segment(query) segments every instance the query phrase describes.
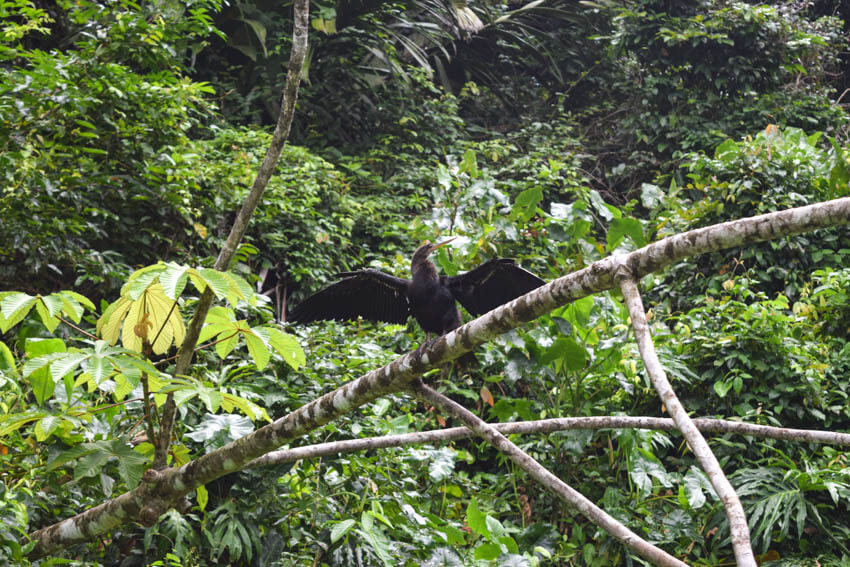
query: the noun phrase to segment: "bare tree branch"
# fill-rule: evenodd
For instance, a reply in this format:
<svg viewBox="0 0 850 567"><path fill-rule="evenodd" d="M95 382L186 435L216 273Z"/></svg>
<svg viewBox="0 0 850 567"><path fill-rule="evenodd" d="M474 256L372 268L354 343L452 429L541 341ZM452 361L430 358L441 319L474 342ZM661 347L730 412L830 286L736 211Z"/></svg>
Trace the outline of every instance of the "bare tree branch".
<svg viewBox="0 0 850 567"><path fill-rule="evenodd" d="M303 66L306 54L309 25L309 0L295 0L294 5L294 18L293 41L288 70L280 111L270 145L249 192L214 265L214 270L227 271L246 230L249 222L275 169L291 128ZM196 344L208 312L214 298L212 287L207 287L198 301L195 313L188 327L186 335L178 351L174 373L179 376L186 374L191 363ZM167 465L167 457L175 422L176 410L173 394L169 393L163 408L158 438L151 440L156 446L152 468L161 469Z"/></svg>
<svg viewBox="0 0 850 567"><path fill-rule="evenodd" d="M729 524L733 549L738 567L757 567L752 549L749 530L745 513L737 494L725 475L710 447L689 416L676 395L657 356L647 322L642 301L637 285L627 272L623 271L618 276L620 287L628 307L639 350L652 383L662 400L665 408L683 435L725 508Z"/></svg>
<svg viewBox="0 0 850 567"><path fill-rule="evenodd" d="M329 442L274 451L268 453L248 463L245 468L272 466L304 459L312 459L347 453L412 445L437 444L472 437L476 434L464 426L444 429ZM489 424L503 435L548 433L571 430L628 429L643 429L679 432L675 422L669 418L618 416L552 418L543 420ZM694 425L703 433L732 433L762 438L850 446L850 433L845 433L817 430L804 430L767 426L727 420L693 418Z"/></svg>
<svg viewBox="0 0 850 567"><path fill-rule="evenodd" d="M37 557L64 546L89 540L124 523L139 520L148 525L198 486L241 468L254 459L380 396L405 389L412 380L426 372L458 357L497 335L519 326L572 301L615 286L615 269L625 263L635 275L645 274L692 255L832 226L850 224L850 197L827 202L758 216L704 228L663 239L624 256L603 259L577 272L561 277L470 322L427 345L328 393L255 432L178 468L147 472L143 483L135 489L95 508L31 534L39 542L31 555Z"/></svg>
<svg viewBox="0 0 850 567"><path fill-rule="evenodd" d="M601 527L616 538L629 549L657 565L682 567L686 564L647 542L560 479L511 442L494 428L460 405L426 385L420 380L416 380L413 385L415 393L420 397L466 424L468 428L486 440L524 470L547 489L578 510L593 523Z"/></svg>

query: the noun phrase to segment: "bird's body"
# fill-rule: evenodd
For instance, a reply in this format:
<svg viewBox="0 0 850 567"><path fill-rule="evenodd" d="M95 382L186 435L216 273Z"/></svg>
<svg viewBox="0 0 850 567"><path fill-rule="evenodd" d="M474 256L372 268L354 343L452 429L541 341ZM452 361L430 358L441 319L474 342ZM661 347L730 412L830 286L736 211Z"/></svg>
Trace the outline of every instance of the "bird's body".
<svg viewBox="0 0 850 567"><path fill-rule="evenodd" d="M339 274L341 279L306 299L291 312L288 319L294 322L307 322L319 320L351 320L361 317L369 320L403 324L411 314L426 334L442 335L460 326L461 318L456 302L460 302L472 315L479 315L491 310L542 285L543 280L521 268L511 259L492 259L470 271L456 276L440 276L428 256L449 241L433 245L427 242L417 249L411 262L411 280L399 278L377 270L369 269Z"/></svg>

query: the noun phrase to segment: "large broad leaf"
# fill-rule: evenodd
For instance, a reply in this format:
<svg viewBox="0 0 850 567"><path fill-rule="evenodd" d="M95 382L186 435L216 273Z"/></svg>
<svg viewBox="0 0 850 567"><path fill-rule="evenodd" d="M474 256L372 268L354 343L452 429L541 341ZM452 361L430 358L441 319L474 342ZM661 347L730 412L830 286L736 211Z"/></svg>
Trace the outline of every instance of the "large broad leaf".
<svg viewBox="0 0 850 567"><path fill-rule="evenodd" d="M286 363L296 370L306 363L306 356L302 348L294 336L283 332L275 328L268 328L269 334L269 343L284 359Z"/></svg>
<svg viewBox="0 0 850 567"><path fill-rule="evenodd" d="M8 292L1 295L0 304L0 333L4 333L25 318L36 302L36 298L24 293Z"/></svg>
<svg viewBox="0 0 850 567"><path fill-rule="evenodd" d="M165 294L169 299L176 300L182 294L188 280L188 273L189 267L175 264L169 262L165 271L160 274L159 279Z"/></svg>
<svg viewBox="0 0 850 567"><path fill-rule="evenodd" d="M491 535L487 527L485 514L479 510L476 499L472 498L467 508L466 513L466 522L468 527L474 532L484 537L489 538Z"/></svg>
<svg viewBox="0 0 850 567"><path fill-rule="evenodd" d="M167 296L159 282L154 282L138 294L137 299L133 300L128 297L121 297L109 307L98 322L98 329L103 337L110 345L116 342L120 333L123 347L141 353L144 342L151 344L153 353L164 354L173 342L179 347L185 336L185 329L178 304Z"/></svg>
<svg viewBox="0 0 850 567"><path fill-rule="evenodd" d="M24 366L23 373L29 380L33 388L33 393L38 403L42 404L47 400L51 398L55 389L55 382L49 372L49 364L54 360L61 357L66 350L64 342L60 339L41 339L31 338L26 340L25 350L29 359Z"/></svg>
<svg viewBox="0 0 850 567"><path fill-rule="evenodd" d="M130 490L138 485L149 459L135 451L125 440L118 439L109 441L101 441L90 443L84 443L60 454L49 464L49 470L53 470L71 461L78 460L74 470L74 480L100 474L104 466L113 459L117 460L118 473Z"/></svg>
<svg viewBox="0 0 850 567"><path fill-rule="evenodd" d="M583 369L586 365L588 356L586 348L577 343L573 338L561 336L557 338L550 347L547 348L541 356L540 361L545 364L556 362L560 366L570 371L575 371Z"/></svg>
<svg viewBox="0 0 850 567"><path fill-rule="evenodd" d="M243 334L250 355L258 369L261 370L265 368L269 361L270 357L270 352L268 346L268 338L269 336L268 329L260 328L255 328Z"/></svg>
<svg viewBox="0 0 850 567"><path fill-rule="evenodd" d="M637 219L629 217L623 218L616 218L611 221L607 235L607 242L606 249L610 252L617 248L622 242L627 235L637 247L641 247L646 244L646 240L641 222Z"/></svg>

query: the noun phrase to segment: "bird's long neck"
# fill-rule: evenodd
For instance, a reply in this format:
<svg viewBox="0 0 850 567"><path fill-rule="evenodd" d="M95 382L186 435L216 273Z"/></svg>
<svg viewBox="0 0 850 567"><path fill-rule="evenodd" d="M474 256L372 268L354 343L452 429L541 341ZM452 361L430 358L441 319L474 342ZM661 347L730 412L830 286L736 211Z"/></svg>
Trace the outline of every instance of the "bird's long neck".
<svg viewBox="0 0 850 567"><path fill-rule="evenodd" d="M435 265L427 259L423 259L423 260L412 263L411 268L412 279L415 281L434 281L440 279Z"/></svg>

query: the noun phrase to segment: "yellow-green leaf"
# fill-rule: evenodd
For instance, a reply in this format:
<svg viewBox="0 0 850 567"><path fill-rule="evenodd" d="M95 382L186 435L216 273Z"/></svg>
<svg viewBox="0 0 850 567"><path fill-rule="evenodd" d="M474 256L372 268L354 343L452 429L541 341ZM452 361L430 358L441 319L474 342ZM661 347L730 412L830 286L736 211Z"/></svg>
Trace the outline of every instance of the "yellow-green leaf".
<svg viewBox="0 0 850 567"><path fill-rule="evenodd" d="M11 351L6 344L0 341L0 371L7 372L18 378L19 375L14 357Z"/></svg>
<svg viewBox="0 0 850 567"><path fill-rule="evenodd" d="M250 329L252 330L243 334L251 357L259 370L264 369L268 363L270 355L266 342L258 336L263 329Z"/></svg>
<svg viewBox="0 0 850 567"><path fill-rule="evenodd" d="M204 485L201 485L196 488L197 501L200 509L204 511L208 502L209 495Z"/></svg>
<svg viewBox="0 0 850 567"><path fill-rule="evenodd" d="M186 266L169 263L165 271L159 275L159 279L164 291L165 295L175 301L182 293L186 285L188 279L187 272L190 269Z"/></svg>
<svg viewBox="0 0 850 567"><path fill-rule="evenodd" d="M233 350L236 346L238 342L239 337L239 333L234 332L233 335L215 344L216 354L222 359L226 358Z"/></svg>
<svg viewBox="0 0 850 567"><path fill-rule="evenodd" d="M82 305L74 299L60 293L56 293L49 296L49 297L58 299L61 303L61 312L75 323L79 323L82 317L84 310Z"/></svg>
<svg viewBox="0 0 850 567"><path fill-rule="evenodd" d="M58 291L57 293L81 304L85 307L91 311L95 311L96 309L94 304L86 297L76 292L68 290Z"/></svg>
<svg viewBox="0 0 850 567"><path fill-rule="evenodd" d="M112 393L116 402L119 402L132 392L134 388L133 384L126 378L124 374L117 374L114 379L115 384L115 388Z"/></svg>
<svg viewBox="0 0 850 567"><path fill-rule="evenodd" d="M36 302L36 298L23 293L9 293L3 297L0 303L0 332L4 333L25 318L33 306Z"/></svg>
<svg viewBox="0 0 850 567"><path fill-rule="evenodd" d="M224 273L208 268L200 269L200 275L212 289L217 298L221 299L227 297L230 289L230 282Z"/></svg>
<svg viewBox="0 0 850 567"><path fill-rule="evenodd" d="M49 415L37 421L34 427L34 431L37 441L42 442L49 438L52 433L57 429L61 422L61 418L57 416Z"/></svg>
<svg viewBox="0 0 850 567"><path fill-rule="evenodd" d="M100 319L98 320L97 329L103 339L111 345L116 343L120 335L121 327L124 317L132 306L133 302L127 298L121 297L109 306Z"/></svg>
<svg viewBox="0 0 850 567"><path fill-rule="evenodd" d="M292 368L296 370L306 363L306 357L304 352L297 340L294 336L283 332L276 328L270 327L266 328L268 332L268 342L284 359Z"/></svg>
<svg viewBox="0 0 850 567"><path fill-rule="evenodd" d="M38 314L42 322L49 332L53 332L59 324L60 320L52 315L44 302L44 298L39 298L40 300L36 302L35 307Z"/></svg>

